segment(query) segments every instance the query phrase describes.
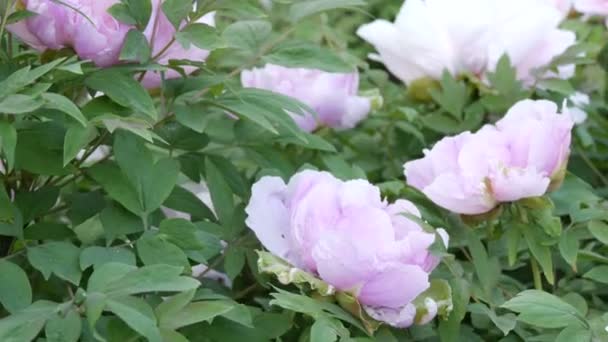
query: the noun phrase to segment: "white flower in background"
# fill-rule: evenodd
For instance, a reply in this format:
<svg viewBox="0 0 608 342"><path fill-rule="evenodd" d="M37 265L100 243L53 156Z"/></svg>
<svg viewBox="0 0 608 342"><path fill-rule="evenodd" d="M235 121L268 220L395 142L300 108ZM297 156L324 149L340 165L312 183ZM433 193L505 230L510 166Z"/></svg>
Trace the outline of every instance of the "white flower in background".
<svg viewBox="0 0 608 342"><path fill-rule="evenodd" d="M456 74L467 71L478 73L485 69L488 45L490 42L489 29L491 18L491 7L489 2L484 0L465 0L461 1L443 0L409 0L404 3L394 23L381 19L360 27L357 32L359 36L373 45L379 53L369 56L374 60L382 62L393 74L407 84L424 77L439 78L444 70Z"/></svg>
<svg viewBox="0 0 608 342"><path fill-rule="evenodd" d="M496 1L496 19L493 26L493 37L489 51L488 70L494 70L500 58L506 53L509 57L512 64L516 69L518 78L528 84L532 84L535 78L533 73L535 69L547 66L556 57L562 54L575 43L576 37L573 32L559 29L558 26L562 19L562 15L554 6L548 6L544 1L526 0L510 0L508 1ZM568 71L564 69L559 72L557 76L567 78L573 75L573 69ZM548 73L547 77L555 77L554 73Z"/></svg>
<svg viewBox="0 0 608 342"><path fill-rule="evenodd" d="M575 10L581 13L589 15L608 16L608 1L604 0L574 0L574 6Z"/></svg>
<svg viewBox="0 0 608 342"><path fill-rule="evenodd" d="M572 120L576 124L580 124L586 121L588 115L585 109L590 103L590 99L588 95L581 92L574 92L564 103L564 107L566 107L565 113L568 113Z"/></svg>
<svg viewBox="0 0 608 342"><path fill-rule="evenodd" d="M560 55L575 42L575 33L557 28L564 16L556 6L544 0L463 0L459 1L447 0L409 0L404 3L394 23L381 19L361 26L356 34L376 47L378 54L369 57L385 64L390 72L407 84L424 77L438 79L445 69L453 75L469 72L477 75L482 78L485 72L494 70L500 58L506 53L517 71L518 78L528 84L534 83L533 71L550 63L553 58ZM561 76L571 76L567 73Z"/></svg>
<svg viewBox="0 0 608 342"><path fill-rule="evenodd" d="M562 13L563 18L567 17L571 10L573 5L573 0L542 0L545 2L550 5L554 6L557 9Z"/></svg>

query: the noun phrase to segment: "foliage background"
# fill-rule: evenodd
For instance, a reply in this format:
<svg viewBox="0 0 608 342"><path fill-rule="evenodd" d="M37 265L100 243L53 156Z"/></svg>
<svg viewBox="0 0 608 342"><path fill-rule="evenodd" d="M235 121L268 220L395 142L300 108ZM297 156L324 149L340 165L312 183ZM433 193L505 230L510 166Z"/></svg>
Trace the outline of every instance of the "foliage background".
<svg viewBox="0 0 608 342"><path fill-rule="evenodd" d="M392 18L402 2L381 0L274 1L271 10L255 0L198 0L198 13L190 13L192 19L212 10L218 11L218 29L186 27L175 38L213 51L207 61L174 61L175 67L189 63L201 68L195 76L166 82L162 89L148 94L132 77L157 67L128 41L123 53L131 52L140 62L101 70L78 60L67 50L38 53L26 48L5 31L5 26L20 15L5 15L0 27L2 46L0 53L0 152L2 166L0 200L0 341L243 341L330 341L335 339L365 341L607 341L608 230L606 208L608 157L608 128L605 85L608 51L600 49L608 36L602 23L573 16L562 25L577 32L579 43L553 64L578 63L577 76L570 81L552 80L528 91L519 85L506 58L484 88L472 79L445 76L430 97L421 89L406 88L379 65L365 59L372 48L356 37L355 28L374 17ZM256 252L261 246L243 222L251 185L262 175L278 175L286 179L302 168L326 169L342 179L365 178L379 185L387 198L410 198L423 208L424 218L434 226L447 228L451 236L450 254L433 276L450 280L454 308L448 318L406 330L381 327L373 337L366 334L358 320L339 307L311 298L292 286L280 286L271 276L259 273ZM545 98L560 103L577 89L591 95L587 121L575 128L569 172L561 189L551 194L552 205L544 217L527 226L517 226L508 220L489 220L473 229L458 217L437 208L403 181L402 165L444 136L479 128L483 123L496 121L514 103L523 98ZM266 62L338 72L360 68L363 92L376 95L376 110L354 130L339 132L323 128L312 134L300 132L286 113L304 109L297 101L267 92L240 88L239 72ZM191 278L191 267L202 263L227 274L234 286L203 277ZM182 185L191 181L208 184L213 210ZM530 253L540 261L545 278L540 280L543 293L536 291ZM191 220L167 219L160 206L191 214ZM87 158L100 148L110 153L93 160ZM0 7L5 14L10 0L3 0ZM521 232L524 239L514 241L513 232ZM235 113L241 120L230 119L225 112ZM166 1L176 8L185 1Z"/></svg>

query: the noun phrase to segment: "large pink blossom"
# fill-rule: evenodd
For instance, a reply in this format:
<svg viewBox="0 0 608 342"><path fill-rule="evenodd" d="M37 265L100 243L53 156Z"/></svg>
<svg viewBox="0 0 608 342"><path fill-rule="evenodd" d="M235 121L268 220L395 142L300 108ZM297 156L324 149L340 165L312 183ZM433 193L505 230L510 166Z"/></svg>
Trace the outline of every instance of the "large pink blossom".
<svg viewBox="0 0 608 342"><path fill-rule="evenodd" d="M475 133L466 132L453 137L447 137L438 142L431 150L426 150L424 158L408 162L404 166L408 184L420 190L436 204L453 212L471 215L488 212L502 202L510 202L525 198L540 196L547 192L551 181L560 176L567 163L570 149L572 123L571 116L557 113L557 107L553 102L542 100L537 101L525 100L514 105L504 117L494 125L487 125Z"/></svg>
<svg viewBox="0 0 608 342"><path fill-rule="evenodd" d="M9 30L29 45L38 50L55 49L70 47L82 58L92 60L97 66L106 67L120 63L119 56L128 32L133 26L120 22L109 14L108 9L120 0L65 0L61 3L50 0L22 0L23 6L36 15L9 26ZM176 32L175 28L169 21L161 9L162 0L153 0L151 18L145 29L144 33L152 48L151 55L156 57L155 61L162 65L167 65L170 59L183 59L197 61L204 61L210 52L193 46L185 48L173 39ZM157 71L148 71L143 80L144 87L153 88L161 85L161 74ZM197 23L214 26L214 13L210 13L198 19ZM165 79L175 78L181 76L177 71L170 69L165 72ZM196 68L189 66L183 68L186 73L192 73Z"/></svg>
<svg viewBox="0 0 608 342"><path fill-rule="evenodd" d="M286 184L279 177L263 177L253 186L251 199L246 209L248 216L246 223L270 252L288 261L295 266L316 275L339 290L353 291L359 300L374 317L391 317L389 324L404 327L412 324L416 310L411 302L429 287L429 274L438 264L438 258L431 255L428 249L435 240L435 235L424 231L419 225L402 214L420 217L418 209L409 201L399 200L391 204L383 201L378 188L363 180L342 181L325 172L304 171L297 174ZM439 231L447 245L447 235L444 230Z"/></svg>

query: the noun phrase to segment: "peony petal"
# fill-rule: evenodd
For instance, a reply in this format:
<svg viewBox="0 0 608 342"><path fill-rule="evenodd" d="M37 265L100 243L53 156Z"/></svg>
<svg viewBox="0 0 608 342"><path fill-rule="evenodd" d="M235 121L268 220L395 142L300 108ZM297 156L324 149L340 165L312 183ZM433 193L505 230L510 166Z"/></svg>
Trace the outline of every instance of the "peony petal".
<svg viewBox="0 0 608 342"><path fill-rule="evenodd" d="M539 173L534 167L524 169L518 168L505 168L491 177L491 183L493 195L498 201L507 202L516 201L523 198L542 196L547 190L551 180L543 173Z"/></svg>
<svg viewBox="0 0 608 342"><path fill-rule="evenodd" d="M245 222L254 232L264 247L274 254L297 265L297 260L293 256L290 246L289 217L288 211L285 205L285 196L286 186L282 179L278 177L263 177L253 185L251 198L249 203L245 210L248 216Z"/></svg>
<svg viewBox="0 0 608 342"><path fill-rule="evenodd" d="M359 293L359 299L362 304L377 307L393 308L394 309L405 306L413 300L430 286L427 273L418 266L410 265L405 265L396 263L392 263L384 266L382 270L373 276L369 281L364 284Z"/></svg>

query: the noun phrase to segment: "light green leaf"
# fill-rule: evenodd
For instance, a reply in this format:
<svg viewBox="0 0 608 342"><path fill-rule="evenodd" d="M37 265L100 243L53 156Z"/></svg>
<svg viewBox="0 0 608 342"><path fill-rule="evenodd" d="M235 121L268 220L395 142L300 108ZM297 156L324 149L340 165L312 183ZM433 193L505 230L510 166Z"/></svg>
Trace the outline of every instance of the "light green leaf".
<svg viewBox="0 0 608 342"><path fill-rule="evenodd" d="M135 266L136 264L136 260L135 256L131 250L121 247L108 247L106 248L98 246L92 246L84 249L80 256L80 268L83 270L91 266L97 268L103 264L111 262L122 263Z"/></svg>
<svg viewBox="0 0 608 342"><path fill-rule="evenodd" d="M296 22L311 15L330 10L341 8L349 8L366 5L365 0L312 0L308 1L297 1L289 8L289 21Z"/></svg>
<svg viewBox="0 0 608 342"><path fill-rule="evenodd" d="M579 326L588 328L588 324L584 318L580 314L576 308L553 295L539 290L527 290L520 293L515 297L503 304L502 307L513 311L519 313L518 320L542 328L556 328L565 327L574 324Z"/></svg>
<svg viewBox="0 0 608 342"><path fill-rule="evenodd" d="M4 121L0 121L0 147L4 152L8 165L8 169L10 172L13 168L15 163L15 151L17 144L17 132L14 126L8 122Z"/></svg>
<svg viewBox="0 0 608 342"><path fill-rule="evenodd" d="M77 121L83 126L86 127L87 125L87 120L82 113L78 107L70 100L66 97L62 95L53 93L43 93L41 97L46 101L45 107L58 110L63 112Z"/></svg>
<svg viewBox="0 0 608 342"><path fill-rule="evenodd" d="M157 235L155 236L146 236L139 239L136 244L138 255L145 265L150 265L161 264L186 267L189 267L188 259L182 250L174 244L163 239Z"/></svg>
<svg viewBox="0 0 608 342"><path fill-rule="evenodd" d="M79 285L82 273L79 267L79 263L80 249L72 244L67 242L50 242L45 244L33 247L27 249L27 258L31 265L43 274L44 278L49 280L51 273L77 286Z"/></svg>
<svg viewBox="0 0 608 342"><path fill-rule="evenodd" d="M0 101L0 113L13 114L19 114L28 113L33 111L41 107L45 102L41 98L35 97L28 95L18 94L14 94Z"/></svg>
<svg viewBox="0 0 608 342"><path fill-rule="evenodd" d="M113 297L127 295L149 292L169 292L186 291L197 288L201 284L196 279L180 275L184 267L177 267L166 265L151 265L137 269L133 269L112 281L97 290L107 293ZM120 268L126 269L123 264L107 263L94 272L105 270L101 273L107 273L109 269L116 268L118 264Z"/></svg>
<svg viewBox="0 0 608 342"><path fill-rule="evenodd" d="M602 221L593 220L588 223L588 228L591 233L594 237L605 245L608 245L608 224L607 224Z"/></svg>
<svg viewBox="0 0 608 342"><path fill-rule="evenodd" d="M115 300L108 300L107 303L106 309L112 312L116 315L133 329L145 337L151 342L162 342L162 338L160 334L152 308L142 299L135 297L128 296L126 297L122 297Z"/></svg>
<svg viewBox="0 0 608 342"><path fill-rule="evenodd" d="M226 301L206 301L202 302L196 302L188 304L178 312L170 316L164 316L164 319L159 323L162 327L170 329L177 329L189 325L204 321L211 322L214 318L227 312L233 309L234 305L232 302Z"/></svg>
<svg viewBox="0 0 608 342"><path fill-rule="evenodd" d="M163 2L161 7L163 12L175 28L178 31L182 22L192 10L192 4L190 1L176 0L167 0Z"/></svg>
<svg viewBox="0 0 608 342"><path fill-rule="evenodd" d="M0 260L0 273L2 276L2 281L0 281L0 303L9 313L15 313L29 306L32 301L32 289L28 278L25 272L17 265L8 261Z"/></svg>
<svg viewBox="0 0 608 342"><path fill-rule="evenodd" d="M122 106L128 107L145 114L153 119L157 119L157 112L152 99L149 94L142 86L142 85L130 76L112 69L104 69L94 73L85 80L85 84L91 88L103 93Z"/></svg>
<svg viewBox="0 0 608 342"><path fill-rule="evenodd" d="M63 317L59 315L55 315L49 319L45 327L46 342L75 342L79 341L82 329L82 325L80 317L76 310L72 309Z"/></svg>
<svg viewBox="0 0 608 342"><path fill-rule="evenodd" d="M34 303L25 309L13 315L0 319L0 341L5 342L27 342L33 340L38 334L43 327L47 319L51 318L54 313L61 309L61 305L48 301L42 300Z"/></svg>
<svg viewBox="0 0 608 342"><path fill-rule="evenodd" d="M96 134L96 129L92 126L81 127L81 126L72 125L69 126L64 139L63 158L63 165L65 166L69 164L87 144L93 140Z"/></svg>
<svg viewBox="0 0 608 342"><path fill-rule="evenodd" d="M123 61L133 61L143 63L147 62L151 56L151 52L149 44L147 39L142 32L136 29L131 29L127 34L126 38L120 53L119 59Z"/></svg>
<svg viewBox="0 0 608 342"><path fill-rule="evenodd" d="M608 284L608 266L604 265L600 266L597 266L593 268L583 275L585 278L593 280L600 283L607 284Z"/></svg>

